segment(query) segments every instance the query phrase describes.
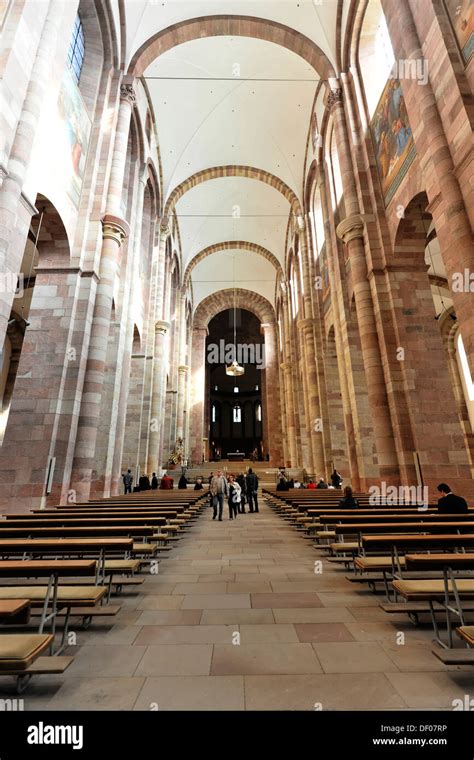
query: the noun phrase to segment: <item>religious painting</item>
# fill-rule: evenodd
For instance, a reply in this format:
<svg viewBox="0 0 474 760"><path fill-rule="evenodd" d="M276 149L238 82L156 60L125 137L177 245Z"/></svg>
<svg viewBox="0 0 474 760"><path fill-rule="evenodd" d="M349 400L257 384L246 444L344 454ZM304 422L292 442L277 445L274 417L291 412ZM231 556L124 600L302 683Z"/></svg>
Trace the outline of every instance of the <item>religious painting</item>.
<svg viewBox="0 0 474 760"><path fill-rule="evenodd" d="M467 65L474 53L474 3L470 0L445 0L446 8L449 16L464 60Z"/></svg>
<svg viewBox="0 0 474 760"><path fill-rule="evenodd" d="M415 156L415 147L400 83L397 78L390 78L384 89L371 122L371 127L374 140L376 157L385 205L389 204L399 186Z"/></svg>
<svg viewBox="0 0 474 760"><path fill-rule="evenodd" d="M63 180L65 189L69 197L76 207L78 208L85 166L91 124L78 87L67 69L63 77L58 99L58 113L62 125L61 144L56 146L57 150L61 152L61 156L64 161L63 168Z"/></svg>

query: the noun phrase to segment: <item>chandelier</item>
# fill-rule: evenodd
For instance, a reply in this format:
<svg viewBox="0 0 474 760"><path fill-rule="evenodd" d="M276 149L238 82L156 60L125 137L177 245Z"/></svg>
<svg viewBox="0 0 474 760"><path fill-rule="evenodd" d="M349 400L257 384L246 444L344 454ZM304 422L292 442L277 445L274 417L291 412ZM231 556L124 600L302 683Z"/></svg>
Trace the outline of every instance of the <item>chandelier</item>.
<svg viewBox="0 0 474 760"><path fill-rule="evenodd" d="M227 376L238 377L242 376L245 372L245 368L238 363L237 359L234 359L228 367L227 365L225 371ZM237 357L236 329L236 301L235 278L234 280L234 356Z"/></svg>

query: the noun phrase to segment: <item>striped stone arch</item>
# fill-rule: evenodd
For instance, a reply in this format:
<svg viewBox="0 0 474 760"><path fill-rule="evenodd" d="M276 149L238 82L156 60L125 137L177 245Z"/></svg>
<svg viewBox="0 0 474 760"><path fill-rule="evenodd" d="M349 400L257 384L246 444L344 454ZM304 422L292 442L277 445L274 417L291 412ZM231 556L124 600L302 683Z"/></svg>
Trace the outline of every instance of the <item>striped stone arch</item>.
<svg viewBox="0 0 474 760"><path fill-rule="evenodd" d="M141 76L150 64L161 55L176 46L195 39L218 36L245 37L271 42L285 48L298 55L308 62L321 78L335 77L335 73L330 61L318 45L304 35L292 28L272 20L242 15L209 15L185 20L161 30L147 40L133 55L128 71L135 76Z"/></svg>
<svg viewBox="0 0 474 760"><path fill-rule="evenodd" d="M166 202L163 214L163 224L166 223L174 207L181 197L193 188L205 182L225 177L241 177L266 183L282 194L288 201L293 211L297 215L302 215L301 206L299 199L291 188L278 177L264 170L249 166L237 165L226 165L207 168L192 175L175 187L171 194Z"/></svg>
<svg viewBox="0 0 474 760"><path fill-rule="evenodd" d="M275 268L277 274L282 272L281 266L277 258L266 248L257 244L246 241L235 240L237 241L225 241L211 245L201 250L188 264L184 273L183 280L183 287L187 287L191 276L192 270L203 260L208 256L223 250L230 250L234 249L250 251L267 259Z"/></svg>
<svg viewBox="0 0 474 760"><path fill-rule="evenodd" d="M237 308L248 310L257 316L261 323L275 325L275 313L272 305L267 299L260 295L251 291L239 288L229 288L217 292L207 297L199 303L194 312L193 325L194 329L206 328L212 318L219 313L225 310L233 308L234 304L234 291L235 293L235 303Z"/></svg>

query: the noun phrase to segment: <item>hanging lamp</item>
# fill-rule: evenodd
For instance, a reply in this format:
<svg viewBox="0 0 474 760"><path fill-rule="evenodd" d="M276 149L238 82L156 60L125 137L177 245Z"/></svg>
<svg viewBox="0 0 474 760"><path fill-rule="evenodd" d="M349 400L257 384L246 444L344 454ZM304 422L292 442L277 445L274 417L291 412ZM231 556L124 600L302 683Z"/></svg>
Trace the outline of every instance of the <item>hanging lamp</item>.
<svg viewBox="0 0 474 760"><path fill-rule="evenodd" d="M238 363L237 359L233 360L230 365L226 366L226 375L234 377L238 377L242 376L245 372L245 368ZM235 281L234 277L234 356L237 357L236 330L236 300Z"/></svg>

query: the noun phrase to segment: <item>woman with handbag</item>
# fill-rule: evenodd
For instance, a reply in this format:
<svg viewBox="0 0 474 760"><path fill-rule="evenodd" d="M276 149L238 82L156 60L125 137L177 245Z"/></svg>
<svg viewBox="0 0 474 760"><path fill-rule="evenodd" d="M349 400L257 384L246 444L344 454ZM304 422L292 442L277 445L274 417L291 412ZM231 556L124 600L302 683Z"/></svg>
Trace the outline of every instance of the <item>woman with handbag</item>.
<svg viewBox="0 0 474 760"><path fill-rule="evenodd" d="M235 479L232 473L228 478L229 492L228 496L229 514L229 519L231 520L235 517L236 519L239 508L241 500L241 488L239 484Z"/></svg>

